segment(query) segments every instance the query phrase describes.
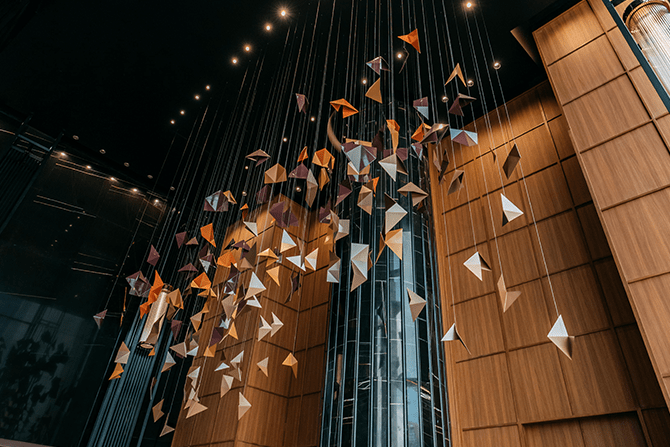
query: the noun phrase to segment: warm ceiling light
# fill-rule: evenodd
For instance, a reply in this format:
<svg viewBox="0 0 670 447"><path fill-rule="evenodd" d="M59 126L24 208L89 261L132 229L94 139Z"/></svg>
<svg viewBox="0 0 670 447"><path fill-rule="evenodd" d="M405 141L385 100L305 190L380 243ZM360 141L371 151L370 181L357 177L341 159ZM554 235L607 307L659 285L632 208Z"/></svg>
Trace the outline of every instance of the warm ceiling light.
<svg viewBox="0 0 670 447"><path fill-rule="evenodd" d="M442 102L446 103L448 101L448 97L446 95L442 97Z"/></svg>
<svg viewBox="0 0 670 447"><path fill-rule="evenodd" d="M106 153L105 149L100 149L100 150L99 152L104 155L105 153L106 155Z"/></svg>
<svg viewBox="0 0 670 447"><path fill-rule="evenodd" d="M285 136L283 139L283 142L287 142L288 140Z"/></svg>
<svg viewBox="0 0 670 447"><path fill-rule="evenodd" d="M249 167L247 166L246 165L244 169L247 170L248 170Z"/></svg>
<svg viewBox="0 0 670 447"><path fill-rule="evenodd" d="M195 95L194 99L195 98L197 100L201 99L200 98L200 96L199 95Z"/></svg>
<svg viewBox="0 0 670 447"><path fill-rule="evenodd" d="M206 88L206 90L210 90L210 85L208 85L204 88Z"/></svg>
<svg viewBox="0 0 670 447"><path fill-rule="evenodd" d="M90 169L89 170L92 168L90 167L92 166L88 165L87 164L86 169Z"/></svg>
<svg viewBox="0 0 670 447"><path fill-rule="evenodd" d="M238 60L235 58L233 58L232 61L233 64L237 64Z"/></svg>
<svg viewBox="0 0 670 447"><path fill-rule="evenodd" d="M160 200L156 199L155 198L154 203L158 204L156 203L159 203L159 201Z"/></svg>
<svg viewBox="0 0 670 447"><path fill-rule="evenodd" d="M133 188L132 191L133 192L138 192L137 188Z"/></svg>
<svg viewBox="0 0 670 447"><path fill-rule="evenodd" d="M301 188L300 186L296 186L295 190L298 192L301 192Z"/></svg>
<svg viewBox="0 0 670 447"><path fill-rule="evenodd" d="M153 177L150 173L148 176L147 174L148 179L153 179Z"/></svg>
<svg viewBox="0 0 670 447"><path fill-rule="evenodd" d="M173 119L169 122L173 125L175 124L175 120Z"/></svg>
<svg viewBox="0 0 670 447"><path fill-rule="evenodd" d="M398 52L397 54L397 58L400 59L402 59L403 56L401 52Z"/></svg>
<svg viewBox="0 0 670 447"><path fill-rule="evenodd" d="M363 79L362 82L365 86L367 84L367 80L365 79Z"/></svg>
<svg viewBox="0 0 670 447"><path fill-rule="evenodd" d="M110 177L111 182L112 181L116 181L115 177Z"/></svg>
<svg viewBox="0 0 670 447"><path fill-rule="evenodd" d="M64 157L66 156L66 153L62 152L59 154Z"/></svg>
<svg viewBox="0 0 670 447"><path fill-rule="evenodd" d="M494 69L498 70L499 68L500 70L501 64L499 62L495 62L493 65Z"/></svg>
<svg viewBox="0 0 670 447"><path fill-rule="evenodd" d="M243 191L242 194L242 196L247 196L247 192L245 191Z"/></svg>
<svg viewBox="0 0 670 447"><path fill-rule="evenodd" d="M74 138L72 139L76 141L79 140L79 136L75 135L74 134L72 138Z"/></svg>
<svg viewBox="0 0 670 447"><path fill-rule="evenodd" d="M272 27L270 24L266 24L265 27L266 31L271 31Z"/></svg>
<svg viewBox="0 0 670 447"><path fill-rule="evenodd" d="M474 5L470 2L467 2L466 5L467 8L470 8Z"/></svg>
<svg viewBox="0 0 670 447"><path fill-rule="evenodd" d="M183 110L181 110L180 113L181 115L185 115L185 111Z"/></svg>
<svg viewBox="0 0 670 447"><path fill-rule="evenodd" d="M315 121L315 117L311 117L310 121L311 120L313 123Z"/></svg>
<svg viewBox="0 0 670 447"><path fill-rule="evenodd" d="M246 53L247 52L251 51L251 47L248 45L246 45L244 49L245 49Z"/></svg>
<svg viewBox="0 0 670 447"><path fill-rule="evenodd" d="M128 168L130 165L130 163L128 162L124 162L124 166Z"/></svg>
<svg viewBox="0 0 670 447"><path fill-rule="evenodd" d="M472 87L474 85L474 81L470 79L467 82L467 86L470 87Z"/></svg>
<svg viewBox="0 0 670 447"><path fill-rule="evenodd" d="M284 9L282 9L280 13L280 14L282 17L286 17L287 15L287 11Z"/></svg>

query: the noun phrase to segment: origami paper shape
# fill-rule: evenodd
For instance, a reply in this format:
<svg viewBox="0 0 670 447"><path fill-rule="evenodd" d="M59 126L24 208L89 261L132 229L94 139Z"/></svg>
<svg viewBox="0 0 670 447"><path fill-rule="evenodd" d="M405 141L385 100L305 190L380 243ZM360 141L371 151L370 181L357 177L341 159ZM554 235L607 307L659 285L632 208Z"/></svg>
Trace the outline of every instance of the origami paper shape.
<svg viewBox="0 0 670 447"><path fill-rule="evenodd" d="M414 47L418 53L421 53L420 48L420 46L418 36L418 30L416 29L406 35L398 36L398 38L408 43Z"/></svg>
<svg viewBox="0 0 670 447"><path fill-rule="evenodd" d="M504 312L512 305L521 294L521 292L517 291L508 291L506 287L502 273L497 283L497 287L502 304Z"/></svg>
<svg viewBox="0 0 670 447"><path fill-rule="evenodd" d="M508 223L524 214L521 210L517 207L502 194L501 193L502 209L503 213L502 226L504 226Z"/></svg>
<svg viewBox="0 0 670 447"><path fill-rule="evenodd" d="M309 169L302 163L300 163L288 176L289 178L302 179L306 179L308 175Z"/></svg>
<svg viewBox="0 0 670 447"><path fill-rule="evenodd" d="M254 234L254 236L258 236L257 224L253 222L249 222L243 221L244 225L248 228L250 232Z"/></svg>
<svg viewBox="0 0 670 447"><path fill-rule="evenodd" d="M424 134L423 139L419 142L424 143L426 142L439 144L445 136L449 128L449 124L436 123L427 130Z"/></svg>
<svg viewBox="0 0 670 447"><path fill-rule="evenodd" d="M380 84L381 78L375 81L368 89L365 94L366 97L371 99L381 104L383 103L381 95Z"/></svg>
<svg viewBox="0 0 670 447"><path fill-rule="evenodd" d="M305 257L305 262L308 267L313 270L317 270L317 261L319 248L318 247L310 253Z"/></svg>
<svg viewBox="0 0 670 447"><path fill-rule="evenodd" d="M130 351L125 342L122 342L121 346L120 346L114 361L116 363L123 364L127 364L130 355Z"/></svg>
<svg viewBox="0 0 670 447"><path fill-rule="evenodd" d="M345 154L357 172L362 173L361 171L373 162L377 157L377 149L371 145L366 145L358 141L346 142L342 147Z"/></svg>
<svg viewBox="0 0 670 447"><path fill-rule="evenodd" d="M344 99L338 99L340 100L331 101L330 104L335 110L339 112L341 108L342 110L343 118L346 118L350 116L358 113L358 110L355 108L348 102Z"/></svg>
<svg viewBox="0 0 670 447"><path fill-rule="evenodd" d="M491 271L491 268L479 253L480 252L475 252L469 259L464 262L464 265L481 281L483 280L482 273L484 271Z"/></svg>
<svg viewBox="0 0 670 447"><path fill-rule="evenodd" d="M198 402L193 402L191 406L188 409L187 413L186 418L189 418L202 412L208 409L207 407L206 407L202 404Z"/></svg>
<svg viewBox="0 0 670 447"><path fill-rule="evenodd" d="M393 154L383 159L378 162L379 164L387 173L395 182L397 177L397 172L398 162L396 154Z"/></svg>
<svg viewBox="0 0 670 447"><path fill-rule="evenodd" d="M257 363L258 368L268 377L268 365L269 357L266 357L266 358L262 360Z"/></svg>
<svg viewBox="0 0 670 447"><path fill-rule="evenodd" d="M280 286L279 277L279 272L280 266L278 265L270 269L266 270L266 274L279 286Z"/></svg>
<svg viewBox="0 0 670 447"><path fill-rule="evenodd" d="M199 289L203 289L208 290L211 286L211 282L208 277L206 273L203 272L197 277L192 281L190 287L193 288Z"/></svg>
<svg viewBox="0 0 670 447"><path fill-rule="evenodd" d="M412 206L415 206L422 202L422 201L428 197L428 194L413 183L410 182L398 190L399 193L404 196L407 196L407 193L411 193Z"/></svg>
<svg viewBox="0 0 670 447"><path fill-rule="evenodd" d="M413 101L413 106L417 111L419 113L425 118L428 119L429 117L429 110L428 97L424 97Z"/></svg>
<svg viewBox="0 0 670 447"><path fill-rule="evenodd" d="M308 146L305 146L300 153L298 157L297 162L300 163L303 161L308 159L309 158L308 151Z"/></svg>
<svg viewBox="0 0 670 447"><path fill-rule="evenodd" d="M432 128L424 123L421 123L417 130L413 133L411 137L413 140L421 142L424 138L426 133Z"/></svg>
<svg viewBox="0 0 670 447"><path fill-rule="evenodd" d="M374 196L373 191L365 186L361 186L359 193L358 201L357 205L366 212L372 216L372 209L374 204L373 201Z"/></svg>
<svg viewBox="0 0 670 447"><path fill-rule="evenodd" d="M351 185L349 181L345 179L342 183L339 184L337 197L336 201L335 206L339 205L343 200L351 194L352 190Z"/></svg>
<svg viewBox="0 0 670 447"><path fill-rule="evenodd" d="M182 310L184 305L183 300L181 294L180 289L176 289L171 292L167 294L166 298L168 302L169 303L173 306Z"/></svg>
<svg viewBox="0 0 670 447"><path fill-rule="evenodd" d="M351 287L350 291L353 291L367 280L369 256L369 246L366 244L351 243L351 262L353 277L351 281Z"/></svg>
<svg viewBox="0 0 670 447"><path fill-rule="evenodd" d="M182 343L175 345L172 346L168 349L170 349L177 354L180 358L185 358L187 355L187 351L186 344L187 343L183 342Z"/></svg>
<svg viewBox="0 0 670 447"><path fill-rule="evenodd" d="M273 184L285 182L287 180L287 176L285 168L278 163L265 171L264 176L264 184Z"/></svg>
<svg viewBox="0 0 670 447"><path fill-rule="evenodd" d="M399 229L388 232L385 239L385 245L389 247L398 257L401 261L403 258L403 229Z"/></svg>
<svg viewBox="0 0 670 447"><path fill-rule="evenodd" d="M222 361L215 369L214 371L221 371L229 368L229 367L226 363Z"/></svg>
<svg viewBox="0 0 670 447"><path fill-rule="evenodd" d="M562 315L559 315L558 318L547 336L568 358L572 359L573 346L575 337L569 335L565 326Z"/></svg>
<svg viewBox="0 0 670 447"><path fill-rule="evenodd" d="M197 268L191 263L189 263L179 269L178 272L197 272Z"/></svg>
<svg viewBox="0 0 670 447"><path fill-rule="evenodd" d="M242 214L242 219L243 221L247 219L247 217L249 209L248 204L244 204L240 209L240 210Z"/></svg>
<svg viewBox="0 0 670 447"><path fill-rule="evenodd" d="M228 202L225 197L223 192L219 190L205 198L204 206L203 210L213 212L222 212L228 210Z"/></svg>
<svg viewBox="0 0 670 447"><path fill-rule="evenodd" d="M272 327L261 315L260 318L258 333L258 341L262 340L264 337L272 331Z"/></svg>
<svg viewBox="0 0 670 447"><path fill-rule="evenodd" d="M305 271L306 271L304 263L304 261L301 255L297 255L295 256L287 257L286 260L290 262L304 272Z"/></svg>
<svg viewBox="0 0 670 447"><path fill-rule="evenodd" d="M238 340L238 336L235 324L233 323L235 322L231 322L230 327L227 334L236 340Z"/></svg>
<svg viewBox="0 0 670 447"><path fill-rule="evenodd" d="M298 370L298 362L297 360L292 353L289 353L285 360L283 361L282 365L285 366L291 367L292 370L295 377L296 378L297 378Z"/></svg>
<svg viewBox="0 0 670 447"><path fill-rule="evenodd" d="M106 308L105 310L104 310L93 316L93 318L98 328L99 329L100 329L102 322L106 316L107 310Z"/></svg>
<svg viewBox="0 0 670 447"><path fill-rule="evenodd" d="M198 241L197 241L196 237L194 237L187 241L185 245L188 246L196 246L198 245Z"/></svg>
<svg viewBox="0 0 670 447"><path fill-rule="evenodd" d="M176 243L178 248L181 248L182 244L183 246L184 241L187 236L187 233L185 232L181 232L176 234L175 235Z"/></svg>
<svg viewBox="0 0 670 447"><path fill-rule="evenodd" d="M225 199L230 204L237 204L237 203L231 191L229 190L228 190L224 192L223 195Z"/></svg>
<svg viewBox="0 0 670 447"><path fill-rule="evenodd" d="M234 368L238 368L239 366L243 361L244 355L244 351L242 351L236 355L230 362L230 363Z"/></svg>
<svg viewBox="0 0 670 447"><path fill-rule="evenodd" d="M308 105L308 101L305 95L296 93L296 98L298 107L298 111L306 113L306 108Z"/></svg>
<svg viewBox="0 0 670 447"><path fill-rule="evenodd" d="M465 172L463 170L455 169L447 191L447 195L452 194L461 190L463 186L464 176Z"/></svg>
<svg viewBox="0 0 670 447"><path fill-rule="evenodd" d="M167 424L167 417L166 419L166 424L162 430L159 436L160 437L164 436L174 431L175 430L173 427L169 427Z"/></svg>
<svg viewBox="0 0 670 447"><path fill-rule="evenodd" d="M311 207L318 191L318 184L310 169L306 180L307 186L307 190L305 200L307 204Z"/></svg>
<svg viewBox="0 0 670 447"><path fill-rule="evenodd" d="M335 159L333 155L325 148L324 148L314 153L312 160L312 163L315 165L330 169L334 169L334 163Z"/></svg>
<svg viewBox="0 0 670 447"><path fill-rule="evenodd" d="M171 329L170 329L173 334L173 338L177 339L181 329L182 322L183 321L174 319L170 322L171 326Z"/></svg>
<svg viewBox="0 0 670 447"><path fill-rule="evenodd" d="M283 323L279 319L273 312L272 314L272 318L273 320L271 324L272 329L271 332L271 338L275 335L277 331L283 327Z"/></svg>
<svg viewBox="0 0 670 447"><path fill-rule="evenodd" d="M162 412L162 408L164 401L164 399L162 400L152 407L152 413L154 422L156 422L165 414Z"/></svg>
<svg viewBox="0 0 670 447"><path fill-rule="evenodd" d="M174 359L169 352L168 352L164 363L162 367L161 372L164 372L168 370L176 364L175 360Z"/></svg>
<svg viewBox="0 0 670 447"><path fill-rule="evenodd" d="M465 130L459 129L450 129L450 134L452 141L460 144L464 146L472 146L478 144L478 137L477 133L471 132Z"/></svg>
<svg viewBox="0 0 670 447"><path fill-rule="evenodd" d="M416 143L411 145L418 158L420 159L422 158L423 150L423 145L420 143Z"/></svg>
<svg viewBox="0 0 670 447"><path fill-rule="evenodd" d="M148 256L147 261L150 265L155 266L158 261L160 257L159 253L158 252L153 245L151 245L150 250L150 252Z"/></svg>
<svg viewBox="0 0 670 447"><path fill-rule="evenodd" d="M396 224L402 220L402 218L408 213L401 206L393 201L393 205L387 209L385 216L385 233L388 233Z"/></svg>
<svg viewBox="0 0 670 447"><path fill-rule="evenodd" d="M252 276L244 299L248 299L266 290L265 286L263 284L258 277L255 272L252 272Z"/></svg>
<svg viewBox="0 0 670 447"><path fill-rule="evenodd" d="M379 57L376 57L372 60L366 63L366 65L372 69L379 75L382 70L386 71L390 71L387 63L381 56L377 56Z"/></svg>
<svg viewBox="0 0 670 447"><path fill-rule="evenodd" d="M202 323L203 315L202 311L197 313L190 317L190 320L196 332L198 331Z"/></svg>
<svg viewBox="0 0 670 447"><path fill-rule="evenodd" d="M476 98L472 97L459 93L458 94L453 103L449 109L449 113L460 116L464 116L462 108L470 104L476 100Z"/></svg>
<svg viewBox="0 0 670 447"><path fill-rule="evenodd" d="M268 202L270 197L271 191L268 185L264 185L256 194L256 200L259 204L263 204Z"/></svg>
<svg viewBox="0 0 670 447"><path fill-rule="evenodd" d="M117 363L113 372L111 376L110 376L108 380L112 380L120 378L121 375L124 371L122 364Z"/></svg>
<svg viewBox="0 0 670 447"><path fill-rule="evenodd" d="M467 86L463 74L461 70L460 63L457 63L454 69L450 75L445 85L450 84L448 83L456 77L460 79L464 86Z"/></svg>
<svg viewBox="0 0 670 447"><path fill-rule="evenodd" d="M214 247L216 247L216 244L214 239L213 228L213 223L204 226L200 228L200 230L202 237Z"/></svg>
<svg viewBox="0 0 670 447"><path fill-rule="evenodd" d="M375 259L375 264L377 263L380 257L383 252L384 248L386 247L386 243L384 237L384 233L380 233L379 248L379 250L376 258Z"/></svg>
<svg viewBox="0 0 670 447"><path fill-rule="evenodd" d="M246 305L250 307L261 308L263 307L255 296L247 300L246 301Z"/></svg>
<svg viewBox="0 0 670 447"><path fill-rule="evenodd" d="M222 397L232 388L233 380L234 382L234 377L229 375L224 374L222 377L220 388L220 397Z"/></svg>
<svg viewBox="0 0 670 447"><path fill-rule="evenodd" d="M283 230L280 248L280 253L282 253L286 251L295 247L296 247L296 243L295 242L290 235L286 230Z"/></svg>
<svg viewBox="0 0 670 447"><path fill-rule="evenodd" d="M394 153L398 146L399 133L400 127L398 123L394 120L386 120L387 126L392 138L392 144Z"/></svg>
<svg viewBox="0 0 670 447"><path fill-rule="evenodd" d="M251 405L248 400L244 397L242 393L240 391L239 395L238 412L238 420L240 420L248 411L251 407Z"/></svg>
<svg viewBox="0 0 670 447"><path fill-rule="evenodd" d="M323 190L324 187L329 183L330 179L330 178L325 168L320 169L319 180L319 190Z"/></svg>
<svg viewBox="0 0 670 447"><path fill-rule="evenodd" d="M327 283L339 283L340 277L340 271L341 261L339 257L332 251L330 254L329 266L327 270Z"/></svg>
<svg viewBox="0 0 670 447"><path fill-rule="evenodd" d="M256 166L258 166L270 158L270 155L268 154L264 151L260 149L259 149L246 156L245 158L250 160L256 162Z"/></svg>
<svg viewBox="0 0 670 447"><path fill-rule="evenodd" d="M515 169L519 162L521 157L516 144L514 144L507 157L503 165L503 170L505 173L507 180L511 177Z"/></svg>
<svg viewBox="0 0 670 447"><path fill-rule="evenodd" d="M456 327L456 326L455 322L441 340L442 341L460 341L463 346L467 351L470 355L472 355L469 349L463 340L458 331Z"/></svg>
<svg viewBox="0 0 670 447"><path fill-rule="evenodd" d="M411 314L414 322L415 321L424 308L426 304L426 300L408 288L407 289L409 300L409 305Z"/></svg>
<svg viewBox="0 0 670 447"><path fill-rule="evenodd" d="M214 327L210 338L209 347L211 347L219 343L224 337L224 335L223 328L219 327Z"/></svg>

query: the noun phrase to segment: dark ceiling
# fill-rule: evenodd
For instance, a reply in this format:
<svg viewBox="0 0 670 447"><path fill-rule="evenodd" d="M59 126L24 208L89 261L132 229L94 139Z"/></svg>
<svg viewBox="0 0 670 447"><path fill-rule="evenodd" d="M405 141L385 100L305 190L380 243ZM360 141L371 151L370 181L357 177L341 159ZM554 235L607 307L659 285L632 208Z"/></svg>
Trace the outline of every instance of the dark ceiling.
<svg viewBox="0 0 670 447"><path fill-rule="evenodd" d="M302 0L266 1L183 0L96 2L80 0L21 1L3 18L14 26L10 35L0 35L0 103L21 115L34 114L33 125L54 135L64 128L67 142L86 149L100 157L99 150L105 149L104 158L119 166L129 162L128 172L139 179L157 175L171 145L186 139L196 119L209 100L226 104L234 101L245 71L254 67L260 54L264 54L266 68L257 88L270 88L273 67L284 47L288 29L314 20L319 5L319 18L333 11L332 0L320 2ZM509 31L521 25L530 30L540 22L543 12L566 2L551 0L473 0L487 25L494 53L503 66L499 71L506 100L516 96L545 78L544 71L529 57ZM335 12L345 22L352 10L354 0L336 0ZM463 7L460 1L452 6L447 2L445 9L452 9L461 33L466 26L459 14ZM176 168L180 151L171 151L166 166ZM287 20L278 15L282 6L291 12ZM168 188L173 178L168 176L162 180L161 188ZM266 23L274 25L271 33L263 30ZM245 55L244 44L251 45L252 51ZM240 59L237 65L230 63L234 55ZM196 94L203 96L199 102L193 98Z"/></svg>

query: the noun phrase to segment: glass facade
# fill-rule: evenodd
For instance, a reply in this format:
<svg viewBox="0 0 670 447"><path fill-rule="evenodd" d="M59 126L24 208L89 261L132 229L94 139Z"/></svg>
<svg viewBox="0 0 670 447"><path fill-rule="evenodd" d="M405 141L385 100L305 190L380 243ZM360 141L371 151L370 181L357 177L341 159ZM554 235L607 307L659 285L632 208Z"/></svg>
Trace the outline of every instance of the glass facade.
<svg viewBox="0 0 670 447"><path fill-rule="evenodd" d="M396 183L375 163L371 177L380 177L372 216L357 206L357 190L344 202L340 217L351 219L350 237L339 242L338 249L342 266L340 283L333 285L324 394L321 446L444 446L448 444L448 420L442 346L440 342L442 327L431 231L426 200L420 210L413 208L410 198L399 194L396 190L410 180L421 187L419 179L420 162L413 151L405 163L410 177L399 174ZM379 248L379 238L384 229L385 193L395 199L408 213L395 228L403 228L403 260L386 247L375 264ZM368 280L351 293L350 288L352 277L350 257L351 242L369 244L373 264L368 273ZM409 306L408 288L427 300L425 308L414 322Z"/></svg>

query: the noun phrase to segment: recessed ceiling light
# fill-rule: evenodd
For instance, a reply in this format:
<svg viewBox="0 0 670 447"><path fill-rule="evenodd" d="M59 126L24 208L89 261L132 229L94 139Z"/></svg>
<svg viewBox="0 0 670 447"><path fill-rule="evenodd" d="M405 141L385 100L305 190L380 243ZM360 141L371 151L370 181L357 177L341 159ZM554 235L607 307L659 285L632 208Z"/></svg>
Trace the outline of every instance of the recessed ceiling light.
<svg viewBox="0 0 670 447"><path fill-rule="evenodd" d="M286 17L288 13L286 9L282 9L280 12L280 14L282 17Z"/></svg>
<svg viewBox="0 0 670 447"><path fill-rule="evenodd" d="M237 64L238 61L237 58L233 58L232 61L233 64Z"/></svg>
<svg viewBox="0 0 670 447"><path fill-rule="evenodd" d="M110 181L116 181L115 177L110 177Z"/></svg>
<svg viewBox="0 0 670 447"><path fill-rule="evenodd" d="M398 52L397 54L397 58L400 59L402 59L403 55L402 52Z"/></svg>
<svg viewBox="0 0 670 447"><path fill-rule="evenodd" d="M247 166L245 166L245 170L248 170L249 167Z"/></svg>
<svg viewBox="0 0 670 447"><path fill-rule="evenodd" d="M66 153L65 152L61 152L60 155L64 157L66 156Z"/></svg>
<svg viewBox="0 0 670 447"><path fill-rule="evenodd" d="M287 142L288 140L285 136L283 139L283 142Z"/></svg>
<svg viewBox="0 0 670 447"><path fill-rule="evenodd" d="M296 186L295 190L298 192L301 192L301 188L300 186Z"/></svg>
<svg viewBox="0 0 670 447"><path fill-rule="evenodd" d="M150 174L148 175L147 176L148 179L153 179L153 175Z"/></svg>
<svg viewBox="0 0 670 447"><path fill-rule="evenodd" d="M210 90L211 86L210 88L210 85L206 85L205 89L206 87L206 90Z"/></svg>
<svg viewBox="0 0 670 447"><path fill-rule="evenodd" d="M169 122L173 125L175 124L175 120L173 119Z"/></svg>
<svg viewBox="0 0 670 447"><path fill-rule="evenodd" d="M501 68L501 64L498 62L494 62L493 67L497 70Z"/></svg>
<svg viewBox="0 0 670 447"><path fill-rule="evenodd" d="M195 95L194 99L195 98L197 100L201 99L200 98L200 96L199 95Z"/></svg>
<svg viewBox="0 0 670 447"><path fill-rule="evenodd" d="M470 2L467 2L466 5L467 8L470 8L474 5Z"/></svg>
<svg viewBox="0 0 670 447"><path fill-rule="evenodd" d="M88 165L87 164L86 169L90 170L92 168L90 167L92 166Z"/></svg>
<svg viewBox="0 0 670 447"><path fill-rule="evenodd" d="M311 117L310 119L313 123L315 121L315 117Z"/></svg>
<svg viewBox="0 0 670 447"><path fill-rule="evenodd" d="M442 97L442 102L446 103L448 101L448 97L446 95Z"/></svg>
<svg viewBox="0 0 670 447"><path fill-rule="evenodd" d="M100 150L99 152L104 155L105 153L106 155L106 153L105 149L100 149Z"/></svg>
<svg viewBox="0 0 670 447"><path fill-rule="evenodd" d="M174 191L175 189L174 185L173 187L172 185L170 188L171 191Z"/></svg>
<svg viewBox="0 0 670 447"><path fill-rule="evenodd" d="M130 166L129 162L124 162L124 166L127 167L129 167Z"/></svg>
<svg viewBox="0 0 670 447"><path fill-rule="evenodd" d="M266 31L271 31L272 27L270 24L266 24L265 27Z"/></svg>
<svg viewBox="0 0 670 447"><path fill-rule="evenodd" d="M246 52L250 52L251 50L251 49L250 45L246 45L244 49L245 49Z"/></svg>
<svg viewBox="0 0 670 447"><path fill-rule="evenodd" d="M183 110L181 110L180 113L181 115L185 115L185 111Z"/></svg>
<svg viewBox="0 0 670 447"><path fill-rule="evenodd" d="M367 84L367 80L365 79L363 79L362 82L365 86Z"/></svg>
<svg viewBox="0 0 670 447"><path fill-rule="evenodd" d="M73 137L72 137L75 141L79 140L79 136L77 135L73 135Z"/></svg>
<svg viewBox="0 0 670 447"><path fill-rule="evenodd" d="M474 85L474 81L470 79L467 82L468 87L472 87Z"/></svg>

